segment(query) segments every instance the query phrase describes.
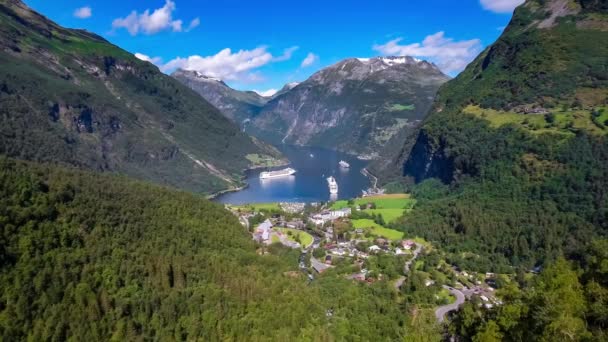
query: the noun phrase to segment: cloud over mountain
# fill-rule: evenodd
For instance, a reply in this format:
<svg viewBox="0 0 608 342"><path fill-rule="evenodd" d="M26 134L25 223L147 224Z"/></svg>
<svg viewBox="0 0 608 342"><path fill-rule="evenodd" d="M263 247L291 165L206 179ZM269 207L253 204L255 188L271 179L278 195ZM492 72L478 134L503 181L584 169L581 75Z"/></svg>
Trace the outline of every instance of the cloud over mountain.
<svg viewBox="0 0 608 342"><path fill-rule="evenodd" d="M283 54L274 57L268 50L266 46L262 46L251 50L241 50L234 52L229 48L226 48L214 55L208 56L193 55L185 58L178 57L160 66L161 70L165 72L169 72L178 69L197 71L207 76L221 79L227 81L241 81L250 83L259 81L263 79L260 73L255 70L270 63L284 61L291 59L292 55L298 48L297 46L291 47L284 50Z"/></svg>
<svg viewBox="0 0 608 342"><path fill-rule="evenodd" d="M454 39L445 37L445 33L442 31L427 36L421 43L413 43L405 45L399 44L404 38L396 38L384 44L378 45L374 45L373 49L385 55L413 56L427 59L435 63L440 69L446 73L456 73L462 71L470 61L471 61L478 55L482 48L480 39L456 41Z"/></svg>
<svg viewBox="0 0 608 342"><path fill-rule="evenodd" d="M487 10L498 13L509 13L513 11L516 7L522 4L526 0L480 0L482 7Z"/></svg>
<svg viewBox="0 0 608 342"><path fill-rule="evenodd" d="M307 67L313 64L320 59L319 58L319 57L313 53L311 52L309 52L305 59L302 61L301 66L302 67Z"/></svg>

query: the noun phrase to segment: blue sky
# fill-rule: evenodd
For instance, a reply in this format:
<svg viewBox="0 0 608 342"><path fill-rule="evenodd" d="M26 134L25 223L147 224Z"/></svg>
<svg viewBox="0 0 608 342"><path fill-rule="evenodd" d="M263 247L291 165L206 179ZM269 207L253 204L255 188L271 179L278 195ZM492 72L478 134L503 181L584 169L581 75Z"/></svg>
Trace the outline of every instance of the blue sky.
<svg viewBox="0 0 608 342"><path fill-rule="evenodd" d="M285 1L201 0L106 0L102 1L82 0L25 0L28 5L64 26L75 28L83 28L101 35L117 45L145 59L149 59L167 73L178 67L195 70L222 79L235 88L264 91L281 88L285 83L303 80L319 69L349 57L370 57L380 55L412 55L432 61L453 77L483 48L494 41L511 18L513 8L523 0L332 0Z"/></svg>

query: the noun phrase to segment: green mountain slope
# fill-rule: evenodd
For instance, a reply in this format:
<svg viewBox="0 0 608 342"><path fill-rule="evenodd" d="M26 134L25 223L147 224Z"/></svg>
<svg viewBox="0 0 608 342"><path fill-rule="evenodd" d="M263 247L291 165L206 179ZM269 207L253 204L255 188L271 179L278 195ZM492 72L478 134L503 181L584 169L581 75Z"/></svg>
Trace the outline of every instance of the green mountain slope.
<svg viewBox="0 0 608 342"><path fill-rule="evenodd" d="M529 267L564 253L575 257L592 237L608 234L608 11L604 1L547 0L543 1L528 1L517 9L510 24L498 41L489 47L456 78L441 88L433 110L419 133L406 140L400 154L389 164L377 166L375 171L387 181L404 177L409 181L419 182L437 177L449 186L433 181L425 181L415 189L421 197L418 209L400 226L450 247L455 262L484 269L498 269L510 264Z"/></svg>
<svg viewBox="0 0 608 342"><path fill-rule="evenodd" d="M0 339L4 341L34 340L123 341L152 340L256 341L269 340L395 340L404 334L403 325L407 318L394 302L393 283L384 281L369 285L357 284L341 276L320 277L311 283L297 269L299 251L270 247L265 255L258 254L250 235L234 216L219 205L189 193L174 191L121 177L14 160L0 157ZM325 315L331 309L332 317Z"/></svg>
<svg viewBox="0 0 608 342"><path fill-rule="evenodd" d="M120 172L132 176L193 191L208 193L238 185L241 171L251 164L244 156L251 153L278 155L276 151L240 132L238 127L222 116L219 111L195 93L172 78L163 74L154 65L139 60L129 53L88 32L63 28L27 8L20 0L2 0L0 6L0 153L16 157L40 161L58 161L95 170Z"/></svg>

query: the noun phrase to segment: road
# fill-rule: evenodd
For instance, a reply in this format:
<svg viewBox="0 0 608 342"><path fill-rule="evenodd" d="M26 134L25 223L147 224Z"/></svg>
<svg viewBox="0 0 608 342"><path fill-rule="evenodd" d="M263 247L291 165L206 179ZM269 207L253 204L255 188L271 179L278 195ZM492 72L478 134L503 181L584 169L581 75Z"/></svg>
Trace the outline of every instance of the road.
<svg viewBox="0 0 608 342"><path fill-rule="evenodd" d="M418 243L416 248L413 252L413 257L404 264L404 274L408 274L411 266L412 262L414 262L422 250L422 245ZM398 279L395 283L395 287L398 291L400 289L406 279L404 275L398 278Z"/></svg>
<svg viewBox="0 0 608 342"><path fill-rule="evenodd" d="M331 267L331 266L324 263L318 260L313 256L311 255L310 259L311 263L311 266L320 273L327 269Z"/></svg>
<svg viewBox="0 0 608 342"><path fill-rule="evenodd" d="M456 301L454 303L442 306L436 309L435 314L437 319L440 323L444 321L445 317L449 312L457 310L465 301L465 294L459 290L443 285L443 288L448 290L450 293L456 297Z"/></svg>

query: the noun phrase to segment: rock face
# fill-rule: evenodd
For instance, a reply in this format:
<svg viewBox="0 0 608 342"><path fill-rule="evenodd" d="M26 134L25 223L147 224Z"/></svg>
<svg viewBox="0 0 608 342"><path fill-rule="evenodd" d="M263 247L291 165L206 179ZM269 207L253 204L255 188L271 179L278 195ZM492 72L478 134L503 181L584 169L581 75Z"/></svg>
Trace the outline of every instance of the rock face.
<svg viewBox="0 0 608 342"><path fill-rule="evenodd" d="M178 71L171 75L194 90L221 110L226 116L242 125L247 132L276 144L313 145L373 156L393 137L401 132L410 130L422 120L427 112L438 88L449 79L434 64L408 57L380 57L368 59L347 59L318 72L302 83L290 83L270 98L262 97L255 93L238 91L230 88L221 81L204 76L194 71Z"/></svg>
<svg viewBox="0 0 608 342"><path fill-rule="evenodd" d="M248 119L255 117L270 98L264 97L252 91L239 91L231 88L219 79L206 76L196 71L190 71L179 69L170 75L203 97L221 111L227 117L236 123L241 124Z"/></svg>
<svg viewBox="0 0 608 342"><path fill-rule="evenodd" d="M276 150L243 133L214 107L195 93L172 78L163 74L154 66L113 45L97 35L81 30L66 29L30 9L19 0L0 0L0 155L45 162L57 162L95 170L116 172L193 191L207 193L235 186L240 183L240 172L252 163L246 158L248 154L276 154Z"/></svg>
<svg viewBox="0 0 608 342"><path fill-rule="evenodd" d="M254 119L247 130L253 134L276 143L319 146L362 154L372 155L388 142L399 131L413 127L423 119L428 110L439 87L449 79L435 65L409 57L380 57L368 59L348 59L317 72L308 79L268 102Z"/></svg>

